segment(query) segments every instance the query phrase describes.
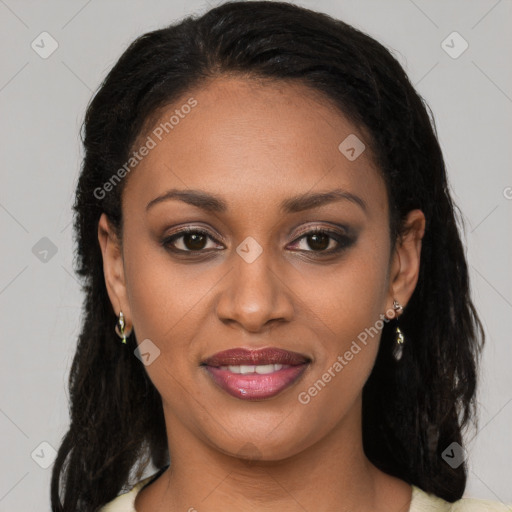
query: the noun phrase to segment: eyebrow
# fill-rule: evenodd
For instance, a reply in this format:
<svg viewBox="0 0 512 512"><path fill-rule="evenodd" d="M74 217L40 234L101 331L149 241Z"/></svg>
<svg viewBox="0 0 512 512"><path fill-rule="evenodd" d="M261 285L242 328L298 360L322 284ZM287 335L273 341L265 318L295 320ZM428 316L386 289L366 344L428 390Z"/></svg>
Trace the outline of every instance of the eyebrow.
<svg viewBox="0 0 512 512"><path fill-rule="evenodd" d="M295 213L319 207L334 202L346 200L358 205L366 214L367 210L367 205L363 199L343 189L340 188L329 191L316 193L307 193L291 197L283 201L280 206L281 213ZM220 197L198 190L186 190L172 189L150 201L145 208L146 212L155 205L170 200L179 200L208 212L225 213L228 209L227 203Z"/></svg>

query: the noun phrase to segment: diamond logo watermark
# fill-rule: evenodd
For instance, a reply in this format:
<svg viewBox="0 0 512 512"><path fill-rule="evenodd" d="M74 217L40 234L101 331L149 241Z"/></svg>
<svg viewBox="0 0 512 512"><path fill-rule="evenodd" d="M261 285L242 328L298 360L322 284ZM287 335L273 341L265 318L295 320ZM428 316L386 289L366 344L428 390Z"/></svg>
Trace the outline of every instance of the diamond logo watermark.
<svg viewBox="0 0 512 512"><path fill-rule="evenodd" d="M247 263L251 263L255 261L259 257L263 251L263 249L257 241L253 238L249 236L237 247L236 251Z"/></svg>
<svg viewBox="0 0 512 512"><path fill-rule="evenodd" d="M354 161L363 153L366 148L365 144L354 134L350 134L339 144L338 148L341 153L350 161Z"/></svg>
<svg viewBox="0 0 512 512"><path fill-rule="evenodd" d="M242 460L246 465L250 465L262 459L262 455L258 448L251 442L246 442L242 447L237 453L237 456L242 459Z"/></svg>
<svg viewBox="0 0 512 512"><path fill-rule="evenodd" d="M456 31L453 31L442 41L441 46L444 51L453 59L457 59L466 51L469 46L468 42L463 38L461 34Z"/></svg>
<svg viewBox="0 0 512 512"><path fill-rule="evenodd" d="M47 263L57 253L58 249L56 245L47 237L42 237L32 248L32 253L43 263Z"/></svg>
<svg viewBox="0 0 512 512"><path fill-rule="evenodd" d="M456 442L452 442L442 453L442 457L444 461L448 463L451 467L455 469L459 467L464 461L465 457L464 450L460 444Z"/></svg>
<svg viewBox="0 0 512 512"><path fill-rule="evenodd" d="M148 366L154 362L160 355L161 351L150 339L144 339L138 346L134 351L135 356L146 366Z"/></svg>
<svg viewBox="0 0 512 512"><path fill-rule="evenodd" d="M31 457L41 468L46 469L52 465L57 455L57 451L47 442L43 440L31 453Z"/></svg>
<svg viewBox="0 0 512 512"><path fill-rule="evenodd" d="M59 45L57 41L47 32L43 31L31 42L31 47L42 59L46 59L50 57L57 49Z"/></svg>

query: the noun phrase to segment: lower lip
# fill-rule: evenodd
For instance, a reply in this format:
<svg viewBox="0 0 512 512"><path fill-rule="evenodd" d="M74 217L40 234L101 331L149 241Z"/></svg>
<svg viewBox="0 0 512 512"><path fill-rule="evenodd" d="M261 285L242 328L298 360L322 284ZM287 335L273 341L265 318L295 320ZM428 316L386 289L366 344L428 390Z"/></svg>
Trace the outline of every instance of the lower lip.
<svg viewBox="0 0 512 512"><path fill-rule="evenodd" d="M296 382L305 370L308 364L304 364L296 365L281 369L269 374L241 374L233 373L228 370L223 370L216 367L204 366L217 385L229 394L237 398L244 400L256 400L269 398L276 395Z"/></svg>

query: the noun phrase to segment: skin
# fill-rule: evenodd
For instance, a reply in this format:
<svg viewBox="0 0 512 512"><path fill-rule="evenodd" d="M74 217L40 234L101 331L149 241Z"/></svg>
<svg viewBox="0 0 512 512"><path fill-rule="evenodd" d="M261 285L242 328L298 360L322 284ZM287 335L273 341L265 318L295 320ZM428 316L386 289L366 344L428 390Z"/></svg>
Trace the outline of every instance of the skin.
<svg viewBox="0 0 512 512"><path fill-rule="evenodd" d="M361 422L362 389L373 368L380 339L380 332L307 404L299 403L298 394L309 389L348 350L358 335L384 315L390 319L394 298L406 307L417 283L425 217L419 209L409 212L406 232L392 252L386 187L372 160L369 146L355 161L349 161L337 147L351 133L364 141L366 137L323 97L299 84L258 82L236 77L219 77L163 110L161 120L166 120L193 95L199 104L143 159L127 178L122 203L124 221L122 249L103 214L97 229L103 255L105 279L114 312L124 311L128 330L133 327L138 343L148 338L160 349L160 355L145 369L162 397L172 467L137 495L137 512L190 510L205 511L408 511L412 486L375 468L363 452ZM274 398L256 401L241 401L218 388L200 365L207 356L234 347L259 348L272 346L306 354L312 361L300 380ZM280 202L298 194L328 191L340 187L364 200L366 211L353 201L341 200L300 212L282 214ZM179 200L162 201L145 211L147 203L172 188L202 190L221 197L227 204L226 212L208 212ZM316 226L344 233L336 224L349 226L356 240L337 254L322 257L322 251L339 246L335 239L316 244L303 234ZM159 243L184 226L206 229L211 237L198 244L185 236L174 241L174 247L184 250L198 248L209 256L175 255ZM251 264L241 258L235 249L249 236L256 240L264 252Z"/></svg>

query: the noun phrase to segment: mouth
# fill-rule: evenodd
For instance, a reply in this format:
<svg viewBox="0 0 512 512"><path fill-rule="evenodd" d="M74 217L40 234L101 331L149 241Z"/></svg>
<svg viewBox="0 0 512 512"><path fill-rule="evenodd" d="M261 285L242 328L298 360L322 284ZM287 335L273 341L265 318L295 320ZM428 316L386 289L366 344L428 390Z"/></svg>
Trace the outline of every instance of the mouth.
<svg viewBox="0 0 512 512"><path fill-rule="evenodd" d="M203 361L201 365L207 372L217 386L232 396L245 400L261 400L275 396L296 383L311 362L311 359L304 355L298 353L272 347L258 350L251 350L240 348L220 352Z"/></svg>

